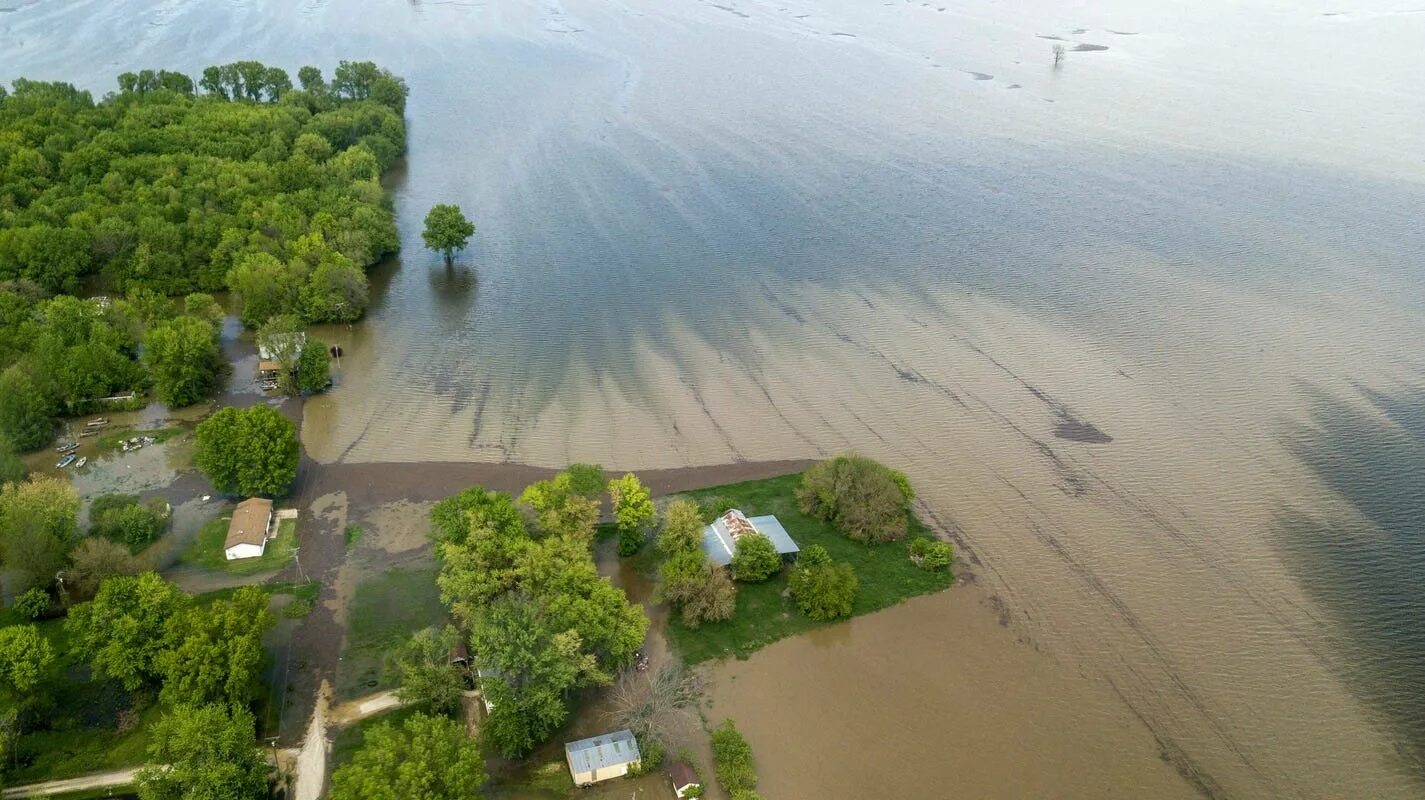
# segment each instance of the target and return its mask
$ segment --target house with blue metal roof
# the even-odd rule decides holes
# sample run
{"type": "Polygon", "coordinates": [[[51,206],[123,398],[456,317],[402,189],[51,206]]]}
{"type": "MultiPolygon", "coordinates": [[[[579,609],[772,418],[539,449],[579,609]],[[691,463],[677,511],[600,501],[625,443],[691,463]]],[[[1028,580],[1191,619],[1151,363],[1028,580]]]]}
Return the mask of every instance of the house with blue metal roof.
{"type": "Polygon", "coordinates": [[[711,562],[720,566],[729,565],[735,553],[737,539],[750,534],[759,534],[768,538],[784,559],[794,558],[799,551],[799,547],[774,515],[768,515],[749,518],[738,509],[731,509],[704,529],[703,548],[711,562]]]}
{"type": "Polygon", "coordinates": [[[631,731],[626,729],[581,740],[566,743],[566,759],[574,782],[578,787],[625,775],[641,763],[641,755],[635,738],[631,731]]]}

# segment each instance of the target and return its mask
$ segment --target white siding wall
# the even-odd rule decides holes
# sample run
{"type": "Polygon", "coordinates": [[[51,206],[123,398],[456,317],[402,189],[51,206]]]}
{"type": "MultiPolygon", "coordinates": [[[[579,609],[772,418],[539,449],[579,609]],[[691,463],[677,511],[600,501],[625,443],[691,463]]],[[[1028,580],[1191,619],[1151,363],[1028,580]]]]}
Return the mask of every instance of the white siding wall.
{"type": "Polygon", "coordinates": [[[227,560],[234,560],[248,558],[258,557],[263,554],[265,547],[261,546],[243,543],[226,549],[225,554],[227,560]]]}

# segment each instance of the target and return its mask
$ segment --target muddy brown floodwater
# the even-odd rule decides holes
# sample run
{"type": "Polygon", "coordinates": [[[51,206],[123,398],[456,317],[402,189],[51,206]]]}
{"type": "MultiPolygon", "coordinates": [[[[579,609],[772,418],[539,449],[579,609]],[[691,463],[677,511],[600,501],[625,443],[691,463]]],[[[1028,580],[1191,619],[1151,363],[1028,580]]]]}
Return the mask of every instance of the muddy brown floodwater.
{"type": "MultiPolygon", "coordinates": [[[[1109,0],[1099,3],[868,3],[857,0],[510,0],[498,3],[284,0],[22,0],[0,15],[0,76],[65,79],[102,93],[120,71],[257,58],[287,68],[372,57],[409,81],[409,159],[391,179],[404,253],[373,273],[372,305],[363,323],[320,332],[345,350],[336,391],[308,403],[301,428],[308,455],[306,501],[345,491],[352,514],[372,509],[383,484],[429,502],[442,474],[476,480],[483,467],[420,466],[403,479],[395,463],[559,466],[577,460],[636,470],[820,457],[851,446],[906,470],[920,490],[919,513],[959,547],[970,585],[775,647],[719,670],[718,707],[744,719],[771,797],[941,796],[1411,798],[1425,794],[1425,356],[1425,175],[1421,169],[1425,16],[1383,0],[1262,4],[1109,0]],[[457,202],[478,222],[478,236],[450,269],[419,247],[422,216],[434,202],[457,202]]],[[[339,512],[314,527],[303,558],[341,563],[339,512]]],[[[319,609],[306,629],[322,645],[341,639],[335,617],[319,609]]]]}

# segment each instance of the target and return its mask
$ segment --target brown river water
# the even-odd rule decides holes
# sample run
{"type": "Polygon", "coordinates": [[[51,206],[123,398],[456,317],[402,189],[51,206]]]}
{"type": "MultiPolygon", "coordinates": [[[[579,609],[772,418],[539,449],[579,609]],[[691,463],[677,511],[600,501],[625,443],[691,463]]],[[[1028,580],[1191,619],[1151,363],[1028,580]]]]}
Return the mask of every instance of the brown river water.
{"type": "Polygon", "coordinates": [[[432,461],[659,468],[816,457],[853,447],[907,470],[920,490],[922,516],[959,543],[966,582],[951,591],[773,647],[716,670],[714,713],[734,715],[755,745],[765,797],[1425,797],[1425,400],[1425,164],[1423,14],[1386,1],[1277,3],[856,2],[852,0],[488,0],[484,2],[14,0],[0,12],[0,77],[59,78],[104,91],[119,71],[257,58],[288,67],[371,57],[409,81],[410,159],[392,181],[406,253],[376,273],[369,319],[323,333],[346,349],[337,390],[306,405],[302,434],[310,457],[332,465],[432,461]],[[418,248],[421,217],[434,202],[460,202],[480,231],[453,269],[418,248]]]}

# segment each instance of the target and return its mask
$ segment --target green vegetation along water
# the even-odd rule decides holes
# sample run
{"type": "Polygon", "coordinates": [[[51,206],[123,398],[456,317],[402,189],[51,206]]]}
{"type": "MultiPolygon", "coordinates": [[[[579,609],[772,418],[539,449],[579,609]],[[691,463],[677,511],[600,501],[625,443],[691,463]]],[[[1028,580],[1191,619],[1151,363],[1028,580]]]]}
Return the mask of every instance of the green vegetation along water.
{"type": "Polygon", "coordinates": [[[1376,0],[1345,9],[1316,0],[1272,9],[1225,2],[879,4],[818,0],[695,3],[520,0],[496,5],[340,1],[93,2],[22,3],[0,16],[3,71],[107,89],[115,72],[154,65],[196,73],[209,63],[254,57],[289,68],[369,56],[411,82],[409,159],[391,177],[401,240],[416,242],[424,213],[437,202],[456,202],[480,227],[470,249],[447,271],[438,255],[414,249],[373,274],[367,322],[321,333],[345,350],[339,391],[307,405],[303,436],[311,455],[360,475],[402,475],[379,462],[437,460],[562,464],[587,460],[627,469],[820,456],[853,446],[911,474],[928,524],[961,540],[965,585],[839,626],[846,635],[785,639],[727,668],[718,702],[741,704],[730,685],[759,688],[760,709],[733,709],[758,755],[760,787],[840,792],[875,787],[892,763],[902,795],[943,787],[925,775],[951,773],[963,795],[1103,797],[1108,787],[1139,786],[1143,796],[1413,797],[1420,795],[1425,648],[1421,599],[1419,410],[1425,402],[1425,370],[1413,344],[1425,339],[1417,87],[1422,16],[1376,0]],[[905,680],[865,682],[866,670],[898,670],[905,680]],[[829,690],[847,699],[833,708],[813,701],[829,690]]]}

